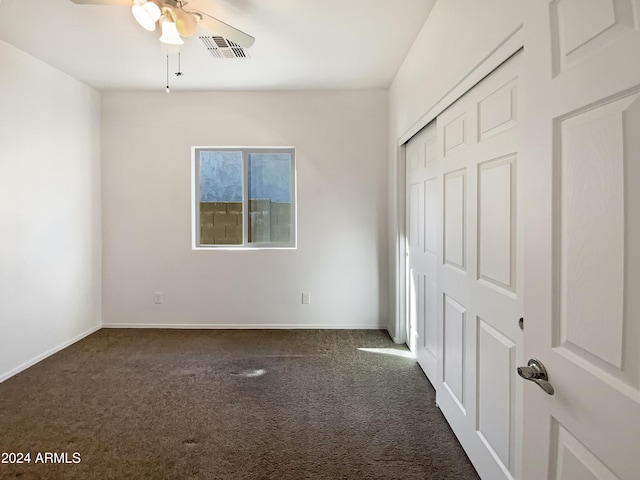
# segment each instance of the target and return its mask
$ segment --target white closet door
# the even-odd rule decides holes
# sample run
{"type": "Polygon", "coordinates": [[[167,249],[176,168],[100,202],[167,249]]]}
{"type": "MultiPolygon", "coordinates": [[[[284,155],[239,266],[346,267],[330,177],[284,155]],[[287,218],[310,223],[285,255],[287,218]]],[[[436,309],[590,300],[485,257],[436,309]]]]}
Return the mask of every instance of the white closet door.
{"type": "Polygon", "coordinates": [[[431,129],[413,138],[407,146],[407,200],[410,279],[411,314],[417,329],[415,350],[418,359],[437,391],[437,401],[451,426],[482,478],[488,480],[519,478],[521,442],[522,382],[517,381],[516,368],[522,358],[523,333],[518,326],[522,313],[522,207],[519,197],[521,182],[518,161],[520,123],[519,100],[521,58],[518,54],[481,82],[438,117],[434,136],[431,129]],[[431,160],[427,161],[429,149],[434,148],[431,160]]]}
{"type": "Polygon", "coordinates": [[[640,478],[640,38],[640,2],[632,0],[557,0],[526,2],[527,36],[526,106],[527,120],[523,150],[526,184],[524,199],[527,217],[527,235],[525,259],[526,358],[535,357],[544,363],[556,394],[548,395],[533,382],[525,382],[524,461],[524,480],[634,480],[640,478]]]}
{"type": "Polygon", "coordinates": [[[433,379],[436,375],[438,326],[437,309],[437,274],[440,214],[438,200],[441,194],[441,189],[438,179],[438,162],[436,128],[435,122],[426,127],[410,140],[406,148],[406,187],[408,262],[407,269],[409,273],[408,290],[408,344],[429,378],[433,379]]]}

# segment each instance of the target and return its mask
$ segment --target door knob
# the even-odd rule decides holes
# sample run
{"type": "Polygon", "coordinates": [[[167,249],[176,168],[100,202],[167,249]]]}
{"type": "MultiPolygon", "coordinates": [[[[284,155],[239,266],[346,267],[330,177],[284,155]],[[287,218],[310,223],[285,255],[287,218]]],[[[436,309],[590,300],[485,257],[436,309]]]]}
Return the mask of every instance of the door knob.
{"type": "Polygon", "coordinates": [[[530,359],[528,362],[528,366],[524,367],[518,367],[517,370],[518,374],[524,379],[532,381],[539,385],[547,394],[552,395],[554,394],[554,388],[549,382],[547,372],[542,362],[536,359],[530,359]]]}

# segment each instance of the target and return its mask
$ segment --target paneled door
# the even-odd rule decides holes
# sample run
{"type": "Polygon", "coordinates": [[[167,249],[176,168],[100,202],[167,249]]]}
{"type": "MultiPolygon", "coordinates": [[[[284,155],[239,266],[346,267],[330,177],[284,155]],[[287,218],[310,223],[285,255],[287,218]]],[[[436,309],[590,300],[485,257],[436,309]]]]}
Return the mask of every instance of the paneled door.
{"type": "Polygon", "coordinates": [[[415,318],[417,333],[416,356],[435,388],[438,404],[481,477],[488,480],[519,478],[520,460],[522,382],[517,381],[516,367],[522,359],[523,333],[518,324],[522,314],[522,207],[519,195],[521,183],[518,155],[520,128],[519,98],[521,54],[517,54],[438,116],[435,127],[411,139],[406,147],[407,177],[407,232],[411,272],[409,296],[418,299],[410,304],[411,318],[415,318]]]}
{"type": "Polygon", "coordinates": [[[535,357],[545,365],[555,395],[549,395],[535,383],[524,380],[524,480],[638,480],[640,471],[640,2],[633,0],[540,0],[525,2],[527,64],[525,106],[527,120],[521,157],[526,181],[524,196],[527,221],[525,256],[525,358],[535,357]]]}
{"type": "Polygon", "coordinates": [[[519,470],[521,397],[522,385],[517,381],[515,369],[522,354],[523,333],[518,325],[522,313],[522,220],[519,192],[521,185],[518,154],[521,118],[519,108],[521,55],[518,54],[491,74],[437,118],[443,189],[443,209],[442,261],[440,266],[438,295],[441,303],[442,331],[438,381],[437,402],[483,480],[517,479],[519,470]]]}
{"type": "Polygon", "coordinates": [[[438,180],[438,160],[436,130],[436,125],[434,121],[411,139],[406,148],[406,211],[408,267],[408,307],[407,343],[432,382],[436,377],[438,325],[437,316],[437,273],[439,226],[441,217],[438,208],[441,189],[438,180]]]}

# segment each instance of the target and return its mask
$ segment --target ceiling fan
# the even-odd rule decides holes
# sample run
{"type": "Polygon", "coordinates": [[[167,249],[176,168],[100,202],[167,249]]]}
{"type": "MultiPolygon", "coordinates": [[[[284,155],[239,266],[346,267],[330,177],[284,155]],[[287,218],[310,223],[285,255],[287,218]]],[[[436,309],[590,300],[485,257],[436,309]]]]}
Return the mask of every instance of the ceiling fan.
{"type": "Polygon", "coordinates": [[[70,0],[74,3],[84,5],[124,5],[131,6],[134,17],[143,28],[152,31],[156,29],[156,24],[160,25],[162,34],[160,38],[161,42],[174,45],[180,45],[184,43],[182,37],[187,37],[194,34],[198,25],[228,39],[241,47],[248,48],[254,43],[255,38],[231,26],[204,12],[194,9],[185,9],[189,2],[181,0],[70,0]]]}

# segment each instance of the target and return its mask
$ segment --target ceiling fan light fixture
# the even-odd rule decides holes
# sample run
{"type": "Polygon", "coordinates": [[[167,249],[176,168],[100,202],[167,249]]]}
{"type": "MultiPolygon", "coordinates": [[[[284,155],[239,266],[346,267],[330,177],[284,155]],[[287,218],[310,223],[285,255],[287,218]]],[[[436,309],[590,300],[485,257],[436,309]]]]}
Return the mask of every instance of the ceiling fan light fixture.
{"type": "Polygon", "coordinates": [[[157,4],[151,1],[143,1],[135,0],[135,1],[132,7],[132,12],[137,22],[144,28],[149,31],[154,31],[156,27],[156,23],[159,19],[161,15],[161,11],[157,4]]]}
{"type": "Polygon", "coordinates": [[[161,23],[162,33],[160,40],[161,42],[172,45],[181,45],[185,43],[180,36],[176,28],[176,23],[169,18],[164,17],[161,23]]]}
{"type": "Polygon", "coordinates": [[[196,17],[192,14],[181,9],[174,9],[176,28],[181,37],[188,37],[194,34],[197,28],[197,21],[196,17]]]}

